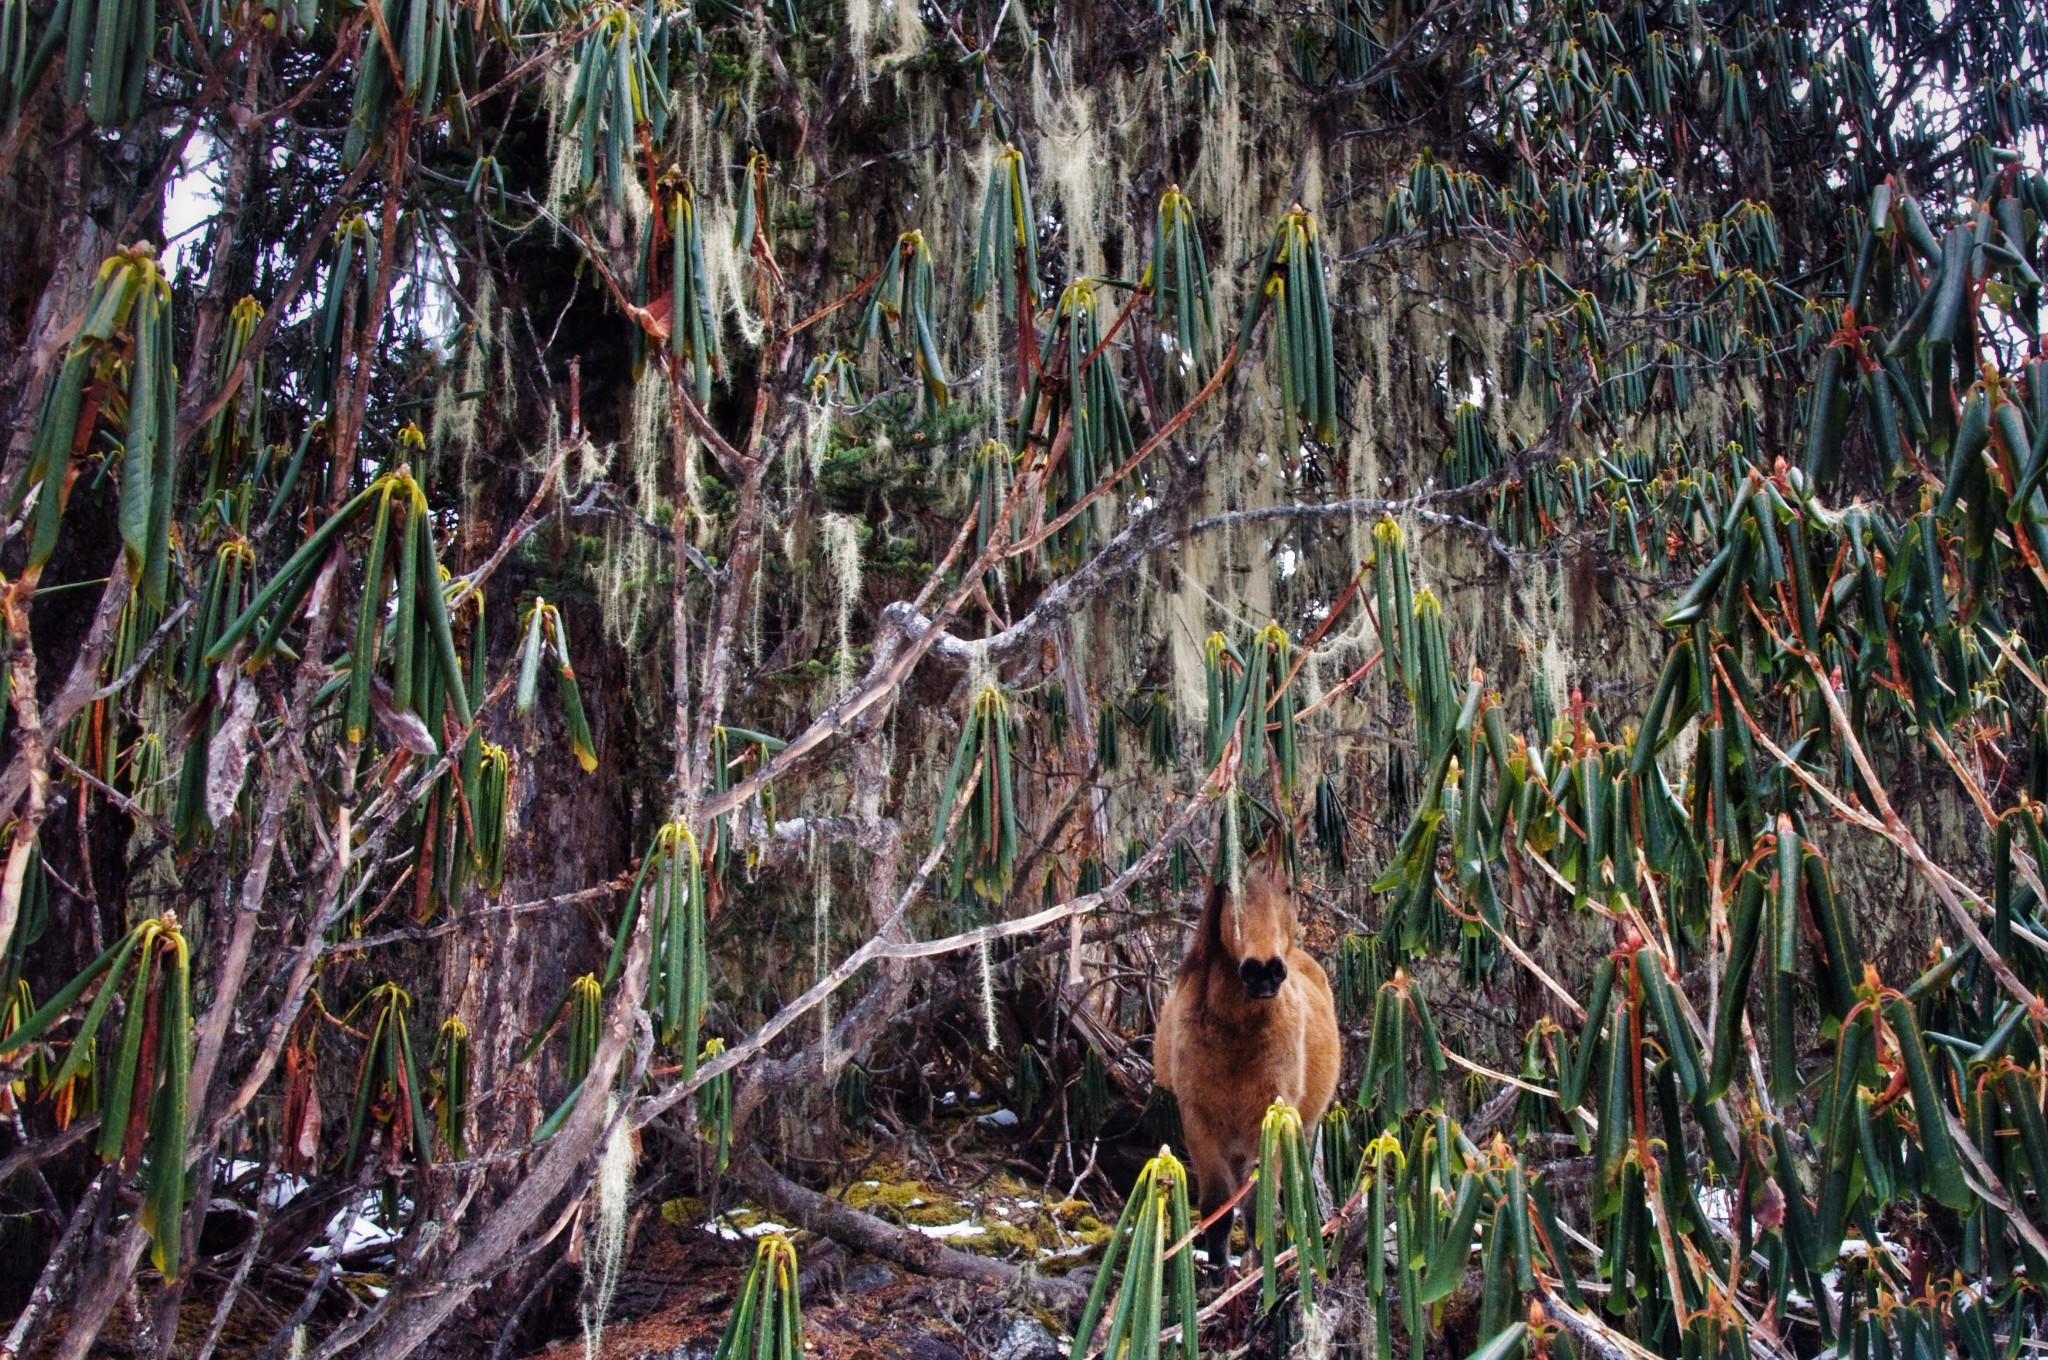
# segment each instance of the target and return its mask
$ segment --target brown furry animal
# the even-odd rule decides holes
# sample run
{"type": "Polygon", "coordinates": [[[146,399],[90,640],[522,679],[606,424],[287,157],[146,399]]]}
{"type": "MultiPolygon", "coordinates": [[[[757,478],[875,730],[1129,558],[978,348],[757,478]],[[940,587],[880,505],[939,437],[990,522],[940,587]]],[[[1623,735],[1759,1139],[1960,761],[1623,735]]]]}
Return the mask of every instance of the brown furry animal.
{"type": "MultiPolygon", "coordinates": [[[[1154,1048],[1155,1081],[1175,1092],[1204,1218],[1234,1195],[1256,1165],[1263,1115],[1276,1097],[1295,1105],[1311,1137],[1334,1094],[1342,1058],[1333,996],[1323,968],[1296,944],[1298,917],[1291,889],[1277,866],[1262,861],[1247,870],[1240,899],[1230,903],[1221,884],[1210,891],[1196,934],[1160,1017],[1154,1048]]],[[[1206,1244],[1212,1270],[1226,1265],[1231,1214],[1211,1227],[1206,1244]]]]}

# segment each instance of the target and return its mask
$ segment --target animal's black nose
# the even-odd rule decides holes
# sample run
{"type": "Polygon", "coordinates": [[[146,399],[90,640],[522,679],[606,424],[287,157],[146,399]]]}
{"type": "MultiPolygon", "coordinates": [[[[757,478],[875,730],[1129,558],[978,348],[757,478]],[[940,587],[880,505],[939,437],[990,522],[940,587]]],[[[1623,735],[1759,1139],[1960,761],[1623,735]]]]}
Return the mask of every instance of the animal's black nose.
{"type": "Polygon", "coordinates": [[[1255,998],[1270,998],[1276,995],[1287,974],[1284,962],[1278,957],[1265,961],[1246,959],[1240,962],[1240,977],[1248,993],[1255,998]]]}

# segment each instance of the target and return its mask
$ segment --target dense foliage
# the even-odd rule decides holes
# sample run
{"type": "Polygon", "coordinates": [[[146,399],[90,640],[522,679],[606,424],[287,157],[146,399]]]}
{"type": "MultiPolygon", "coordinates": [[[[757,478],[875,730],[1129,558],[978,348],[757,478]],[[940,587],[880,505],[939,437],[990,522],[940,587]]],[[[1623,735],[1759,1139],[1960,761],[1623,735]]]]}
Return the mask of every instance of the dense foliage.
{"type": "MultiPolygon", "coordinates": [[[[1026,1290],[1079,1323],[1073,1353],[1192,1354],[1227,1302],[1196,1303],[1184,1171],[1159,1142],[1144,1041],[1201,894],[1263,847],[1292,864],[1350,1027],[1343,1098],[1318,1131],[1276,1106],[1254,1195],[1261,1309],[1378,1355],[1995,1355],[2040,1341],[2048,1254],[2048,352],[2040,333],[2048,191],[2048,16],[2003,1],[1318,0],[1296,5],[484,0],[0,0],[6,706],[0,1012],[10,1354],[282,1352],[471,1353],[544,1335],[530,1311],[576,1243],[586,1337],[599,1346],[637,1184],[737,1189],[808,1229],[928,1270],[1026,1290]],[[1018,1153],[1086,1182],[1105,1143],[1142,1144],[1091,1290],[933,1243],[815,1194],[826,1144],[934,1112],[936,1080],[1011,1092],[1018,1153]]],[[[799,1353],[798,1249],[767,1236],[718,1355],[799,1353]]]]}

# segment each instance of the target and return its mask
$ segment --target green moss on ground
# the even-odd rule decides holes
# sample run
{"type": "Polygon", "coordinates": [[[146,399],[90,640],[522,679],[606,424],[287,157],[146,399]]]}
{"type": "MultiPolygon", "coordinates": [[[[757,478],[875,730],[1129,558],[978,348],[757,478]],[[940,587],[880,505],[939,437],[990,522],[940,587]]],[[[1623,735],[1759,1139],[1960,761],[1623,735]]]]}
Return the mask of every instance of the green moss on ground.
{"type": "Polygon", "coordinates": [[[1059,1274],[1095,1259],[1111,1231],[1084,1200],[1042,1201],[1034,1189],[1002,1174],[982,1183],[970,1200],[904,1174],[901,1167],[870,1167],[872,1175],[845,1185],[834,1193],[845,1203],[903,1227],[944,1228],[965,1224],[979,1230],[946,1235],[943,1240],[956,1249],[1012,1261],[1032,1260],[1043,1273],[1059,1274]]]}
{"type": "MultiPolygon", "coordinates": [[[[867,1174],[832,1191],[841,1202],[900,1227],[927,1230],[954,1249],[1018,1263],[1031,1262],[1043,1274],[1060,1274],[1097,1259],[1112,1230],[1085,1200],[1043,1200],[1036,1188],[1004,1173],[989,1177],[966,1195],[911,1175],[900,1163],[871,1163],[867,1174]]],[[[710,1212],[702,1199],[686,1196],[664,1201],[660,1210],[663,1220],[686,1232],[704,1229],[710,1212]]],[[[718,1215],[718,1226],[743,1231],[770,1218],[754,1208],[735,1206],[718,1215]]]]}

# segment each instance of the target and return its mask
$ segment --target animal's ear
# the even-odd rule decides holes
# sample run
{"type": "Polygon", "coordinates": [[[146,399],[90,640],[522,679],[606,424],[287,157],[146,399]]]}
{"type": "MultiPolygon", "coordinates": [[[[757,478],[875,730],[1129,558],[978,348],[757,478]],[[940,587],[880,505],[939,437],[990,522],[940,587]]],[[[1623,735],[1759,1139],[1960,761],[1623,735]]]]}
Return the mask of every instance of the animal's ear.
{"type": "Polygon", "coordinates": [[[1248,893],[1265,904],[1276,916],[1280,929],[1291,938],[1298,928],[1299,912],[1293,876],[1289,873],[1285,854],[1277,835],[1269,839],[1268,846],[1248,861],[1246,877],[1248,893]]]}
{"type": "Polygon", "coordinates": [[[1249,874],[1281,890],[1291,889],[1292,881],[1285,862],[1284,848],[1281,836],[1277,834],[1269,834],[1258,852],[1247,860],[1249,874]]]}

